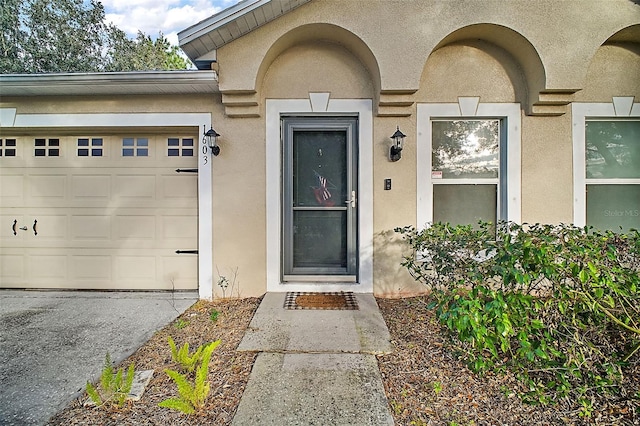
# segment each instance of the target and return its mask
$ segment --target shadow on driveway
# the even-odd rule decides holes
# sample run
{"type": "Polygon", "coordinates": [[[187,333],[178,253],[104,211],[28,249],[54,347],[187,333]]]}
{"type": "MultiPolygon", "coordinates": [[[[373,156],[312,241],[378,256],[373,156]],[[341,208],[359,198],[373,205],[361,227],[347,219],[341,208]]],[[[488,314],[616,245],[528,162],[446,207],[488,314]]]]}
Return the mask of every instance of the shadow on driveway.
{"type": "Polygon", "coordinates": [[[158,330],[174,320],[197,300],[198,292],[181,292],[173,294],[169,292],[75,292],[0,290],[0,396],[0,425],[43,425],[54,414],[63,408],[83,391],[87,381],[98,380],[107,351],[115,363],[119,363],[134,352],[158,330]]]}

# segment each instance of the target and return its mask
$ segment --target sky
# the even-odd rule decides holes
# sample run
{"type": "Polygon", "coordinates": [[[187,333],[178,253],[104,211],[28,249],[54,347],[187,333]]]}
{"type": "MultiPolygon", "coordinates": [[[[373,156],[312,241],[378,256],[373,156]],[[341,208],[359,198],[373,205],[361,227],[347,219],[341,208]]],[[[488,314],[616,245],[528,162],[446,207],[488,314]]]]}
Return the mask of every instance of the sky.
{"type": "Polygon", "coordinates": [[[172,45],[178,45],[177,33],[239,2],[239,0],[100,0],[105,8],[107,22],[112,23],[128,34],[130,38],[135,38],[139,29],[154,39],[160,30],[172,45]]]}

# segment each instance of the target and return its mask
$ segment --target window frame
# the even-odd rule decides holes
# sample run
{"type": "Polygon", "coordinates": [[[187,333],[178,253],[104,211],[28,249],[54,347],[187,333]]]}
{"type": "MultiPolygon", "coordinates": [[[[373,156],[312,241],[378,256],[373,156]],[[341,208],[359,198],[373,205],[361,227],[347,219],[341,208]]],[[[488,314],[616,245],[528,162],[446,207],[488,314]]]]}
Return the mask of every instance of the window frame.
{"type": "Polygon", "coordinates": [[[591,121],[619,121],[640,119],[640,103],[634,103],[634,97],[612,97],[612,103],[572,103],[573,151],[573,224],[580,227],[586,226],[587,207],[586,184],[636,184],[640,185],[640,179],[634,178],[620,178],[586,179],[586,122],[591,121]]]}
{"type": "Polygon", "coordinates": [[[443,184],[442,179],[432,179],[432,120],[469,120],[498,119],[501,123],[500,167],[497,186],[498,196],[497,216],[498,220],[506,220],[517,223],[521,223],[521,108],[519,103],[479,103],[479,97],[460,97],[456,103],[417,104],[417,152],[416,156],[417,178],[417,207],[416,216],[418,229],[423,229],[433,222],[433,185],[443,184]],[[434,184],[434,180],[440,181],[434,184]]]}

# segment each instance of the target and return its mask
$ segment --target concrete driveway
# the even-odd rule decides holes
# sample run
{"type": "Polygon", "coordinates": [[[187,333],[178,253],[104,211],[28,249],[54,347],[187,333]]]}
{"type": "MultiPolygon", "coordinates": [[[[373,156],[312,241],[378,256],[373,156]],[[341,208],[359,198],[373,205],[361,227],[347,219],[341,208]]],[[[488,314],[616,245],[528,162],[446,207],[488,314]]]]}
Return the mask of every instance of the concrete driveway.
{"type": "Polygon", "coordinates": [[[153,333],[172,321],[194,303],[198,297],[197,292],[180,293],[154,292],[77,292],[0,290],[0,425],[43,425],[54,414],[76,397],[83,390],[87,380],[94,380],[99,377],[106,352],[110,353],[112,360],[117,363],[131,354],[151,337],[153,333]]]}

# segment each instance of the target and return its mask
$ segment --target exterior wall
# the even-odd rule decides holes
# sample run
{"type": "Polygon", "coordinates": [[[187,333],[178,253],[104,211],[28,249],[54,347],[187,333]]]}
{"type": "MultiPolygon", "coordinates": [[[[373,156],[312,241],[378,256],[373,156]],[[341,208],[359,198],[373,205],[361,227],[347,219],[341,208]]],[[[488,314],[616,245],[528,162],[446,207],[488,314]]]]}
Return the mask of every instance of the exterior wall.
{"type": "Polygon", "coordinates": [[[371,101],[373,108],[370,144],[372,177],[372,223],[374,292],[378,295],[396,296],[423,292],[400,265],[404,247],[393,229],[405,225],[425,226],[418,222],[418,176],[425,165],[418,162],[419,141],[424,139],[417,113],[419,105],[453,105],[475,99],[482,105],[501,104],[519,105],[521,125],[518,203],[521,222],[566,223],[574,219],[574,134],[570,103],[612,103],[612,97],[640,97],[640,6],[629,0],[596,1],[524,0],[501,1],[485,0],[472,2],[405,0],[315,0],[217,49],[219,95],[3,98],[0,107],[17,107],[19,113],[93,113],[195,112],[210,113],[220,138],[221,155],[211,158],[212,214],[204,219],[212,222],[212,293],[222,296],[221,278],[229,280],[226,295],[249,297],[263,294],[268,288],[268,207],[279,195],[280,180],[267,181],[271,158],[281,155],[268,145],[267,101],[274,100],[298,100],[309,103],[313,94],[328,94],[330,100],[371,101]],[[389,162],[390,136],[397,126],[407,135],[401,161],[389,162]],[[384,179],[392,179],[392,190],[383,190],[384,179]]]}
{"type": "Polygon", "coordinates": [[[316,0],[224,46],[217,50],[222,105],[213,114],[222,117],[219,132],[229,135],[229,143],[214,169],[214,256],[224,276],[237,268],[242,296],[257,295],[265,291],[266,236],[264,230],[267,198],[273,196],[267,189],[281,182],[265,182],[265,106],[267,99],[308,99],[313,92],[330,93],[331,99],[371,99],[374,103],[373,142],[373,235],[374,293],[381,295],[405,295],[423,291],[399,265],[403,248],[392,228],[416,224],[416,192],[418,127],[416,110],[417,104],[457,103],[460,97],[478,97],[480,103],[513,103],[521,105],[521,176],[520,197],[522,222],[568,223],[573,219],[572,127],[569,103],[576,101],[611,101],[611,96],[639,96],[640,74],[639,35],[640,7],[627,0],[568,2],[559,1],[459,2],[316,0]],[[408,136],[401,160],[395,164],[388,160],[389,138],[397,126],[408,136]],[[385,178],[392,178],[392,191],[386,191],[382,186],[385,178]],[[403,23],[392,30],[389,21],[403,23]],[[241,193],[243,201],[233,201],[241,193]]]}

